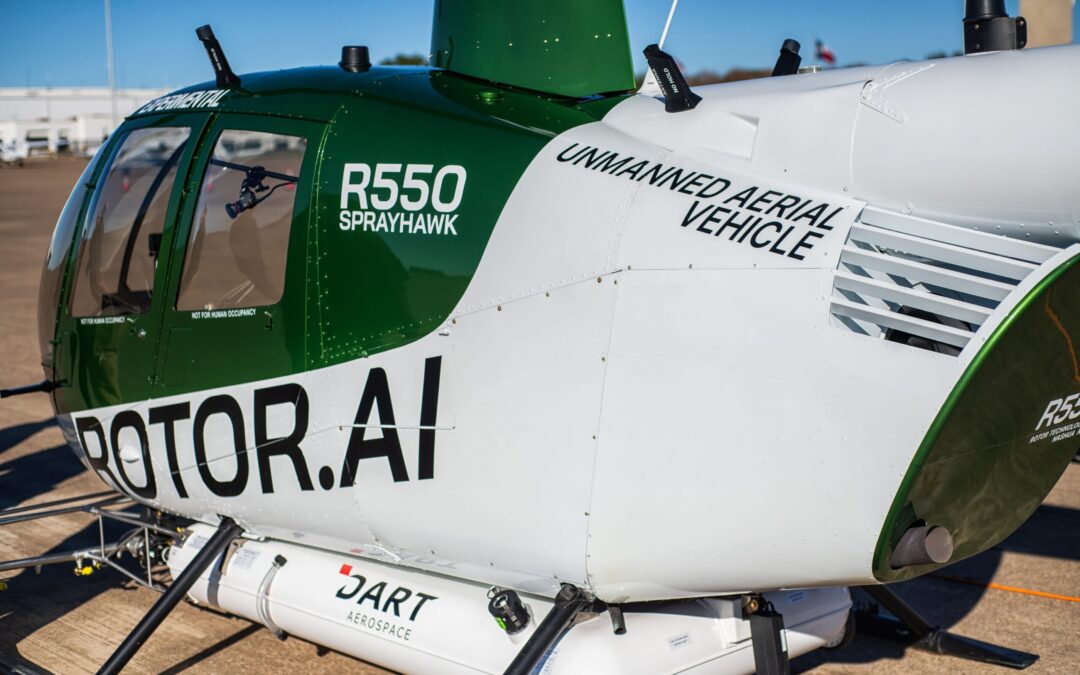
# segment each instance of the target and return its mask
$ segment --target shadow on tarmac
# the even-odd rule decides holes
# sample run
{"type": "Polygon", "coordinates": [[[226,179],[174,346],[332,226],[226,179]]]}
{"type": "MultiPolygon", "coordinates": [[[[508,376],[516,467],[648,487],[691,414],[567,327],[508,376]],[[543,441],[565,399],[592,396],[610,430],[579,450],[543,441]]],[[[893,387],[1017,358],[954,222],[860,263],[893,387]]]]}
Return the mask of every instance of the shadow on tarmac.
{"type": "Polygon", "coordinates": [[[4,454],[39,432],[55,425],[54,417],[38,421],[20,424],[0,430],[0,509],[12,507],[28,499],[48,493],[61,483],[85,469],[65,444],[31,453],[8,461],[2,459],[4,454]]]}
{"type": "MultiPolygon", "coordinates": [[[[117,573],[104,570],[88,577],[76,578],[72,575],[73,563],[42,566],[39,573],[29,568],[4,579],[9,588],[0,595],[3,610],[0,614],[0,653],[10,657],[15,664],[22,661],[16,646],[26,637],[109,589],[124,587],[124,578],[117,573]]],[[[69,479],[83,472],[85,468],[66,445],[58,445],[5,461],[4,454],[40,431],[53,426],[56,421],[49,419],[17,425],[0,430],[0,509],[11,508],[33,498],[47,494],[69,479]]],[[[46,551],[34,551],[35,555],[96,547],[100,541],[97,523],[93,522],[46,551]]],[[[105,535],[107,540],[121,536],[130,526],[114,521],[105,521],[105,535]]],[[[15,557],[10,551],[0,550],[0,561],[15,557]]],[[[7,672],[1,664],[0,672],[7,672]]]]}
{"type": "MultiPolygon", "coordinates": [[[[21,658],[17,645],[27,637],[101,594],[112,589],[120,588],[134,592],[135,588],[126,584],[123,576],[111,570],[104,569],[87,577],[73,577],[73,562],[42,566],[37,574],[34,569],[25,569],[14,576],[6,578],[8,588],[2,594],[4,613],[0,615],[0,654],[21,658]]],[[[43,553],[51,553],[96,547],[99,542],[98,527],[95,521],[43,553]]],[[[105,535],[107,540],[121,536],[129,526],[113,521],[105,521],[105,535]]],[[[140,571],[125,557],[125,567],[134,573],[140,571]]]]}
{"type": "Polygon", "coordinates": [[[264,625],[252,624],[246,627],[193,655],[162,671],[161,675],[176,675],[183,672],[204,660],[226,649],[248,637],[264,629],[264,625]]]}
{"type": "Polygon", "coordinates": [[[0,463],[0,509],[10,508],[32,498],[47,494],[57,486],[86,470],[66,445],[59,445],[8,461],[0,463]]]}
{"type": "MultiPolygon", "coordinates": [[[[14,672],[47,673],[28,661],[18,650],[19,643],[39,630],[100,595],[115,588],[135,593],[138,589],[119,573],[106,568],[86,577],[73,577],[71,562],[42,566],[39,572],[29,568],[3,579],[9,587],[0,596],[0,673],[14,672]]],[[[30,499],[48,494],[64,482],[86,470],[67,445],[58,445],[5,461],[4,454],[41,431],[55,425],[53,418],[0,429],[0,510],[17,506],[30,499]]],[[[253,624],[178,662],[166,672],[176,673],[186,670],[264,628],[253,624]]],[[[44,554],[92,548],[99,544],[99,525],[95,521],[47,550],[33,553],[44,554]]],[[[116,540],[129,530],[131,526],[112,520],[104,520],[106,542],[116,540]]],[[[140,577],[146,573],[126,554],[121,559],[122,566],[140,577]]],[[[14,558],[11,552],[0,549],[0,561],[14,558]]]]}
{"type": "Polygon", "coordinates": [[[0,430],[0,453],[15,447],[41,430],[48,428],[56,424],[54,418],[47,418],[39,421],[21,424],[0,430]]]}
{"type": "MultiPolygon", "coordinates": [[[[988,551],[944,568],[943,574],[989,584],[1000,567],[1005,552],[1011,552],[1074,561],[1080,560],[1080,510],[1042,504],[1023,526],[1004,541],[988,551]]],[[[892,585],[892,589],[933,624],[948,630],[965,618],[982,600],[988,589],[974,585],[962,584],[928,576],[892,585]]],[[[906,645],[860,634],[849,647],[837,651],[819,650],[792,660],[792,672],[803,672],[827,664],[866,664],[888,659],[895,660],[904,658],[906,645]]],[[[860,590],[854,589],[852,593],[854,603],[871,603],[871,598],[860,590]]],[[[995,635],[968,635],[964,636],[992,643],[996,642],[995,635]]],[[[956,667],[962,671],[964,662],[955,660],[956,667]]],[[[1014,649],[1022,649],[1023,645],[1003,644],[1014,649]]]]}

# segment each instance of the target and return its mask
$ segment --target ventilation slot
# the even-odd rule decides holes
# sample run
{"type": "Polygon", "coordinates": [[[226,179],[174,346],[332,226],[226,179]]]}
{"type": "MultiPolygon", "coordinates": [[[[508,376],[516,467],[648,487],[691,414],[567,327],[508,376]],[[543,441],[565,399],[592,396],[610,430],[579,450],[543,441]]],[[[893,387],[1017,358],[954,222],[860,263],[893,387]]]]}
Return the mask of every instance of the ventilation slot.
{"type": "Polygon", "coordinates": [[[831,310],[835,323],[854,332],[951,355],[957,355],[989,316],[1026,276],[1059,251],[1053,247],[1017,240],[878,209],[867,206],[851,230],[835,276],[831,310]]]}

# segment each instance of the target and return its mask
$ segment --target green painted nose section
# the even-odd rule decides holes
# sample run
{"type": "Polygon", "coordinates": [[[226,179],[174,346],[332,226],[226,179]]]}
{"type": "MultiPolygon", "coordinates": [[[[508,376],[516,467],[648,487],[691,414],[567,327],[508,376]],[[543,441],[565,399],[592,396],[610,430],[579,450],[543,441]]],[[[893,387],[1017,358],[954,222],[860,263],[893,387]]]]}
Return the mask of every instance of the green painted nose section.
{"type": "Polygon", "coordinates": [[[1080,275],[1079,255],[1065,263],[1045,278],[1021,301],[989,338],[961,378],[931,426],[906,475],[886,519],[874,556],[874,575],[883,583],[911,578],[943,566],[939,564],[912,565],[895,570],[890,563],[894,549],[908,528],[921,525],[946,527],[953,537],[954,551],[949,563],[977,554],[999,543],[1016,529],[1035,511],[1065,470],[1080,443],[1080,275]]]}

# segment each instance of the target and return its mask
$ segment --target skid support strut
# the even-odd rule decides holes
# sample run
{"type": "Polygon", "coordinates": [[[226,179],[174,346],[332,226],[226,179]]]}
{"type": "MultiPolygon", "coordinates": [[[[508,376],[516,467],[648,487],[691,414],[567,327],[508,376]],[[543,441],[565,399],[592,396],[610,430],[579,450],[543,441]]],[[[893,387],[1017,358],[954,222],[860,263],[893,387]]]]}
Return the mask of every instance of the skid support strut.
{"type": "Polygon", "coordinates": [[[756,595],[746,598],[744,608],[749,617],[751,633],[756,675],[790,675],[790,666],[783,617],[763,596],[756,595]]]}
{"type": "Polygon", "coordinates": [[[198,578],[225,550],[233,539],[242,532],[242,528],[228,517],[222,519],[219,528],[195,557],[174,581],[106,662],[98,672],[98,675],[113,675],[120,672],[175,606],[184,596],[198,578]]]}
{"type": "Polygon", "coordinates": [[[906,642],[923,649],[937,653],[1017,669],[1024,669],[1036,662],[1039,656],[953,634],[931,624],[912,607],[885,585],[860,587],[882,607],[895,616],[896,620],[881,616],[874,611],[862,611],[857,616],[859,630],[882,638],[906,642]]]}
{"type": "Polygon", "coordinates": [[[546,655],[579,613],[592,605],[582,590],[570,584],[563,584],[555,600],[555,604],[519,652],[506,670],[504,675],[528,675],[546,655]]]}

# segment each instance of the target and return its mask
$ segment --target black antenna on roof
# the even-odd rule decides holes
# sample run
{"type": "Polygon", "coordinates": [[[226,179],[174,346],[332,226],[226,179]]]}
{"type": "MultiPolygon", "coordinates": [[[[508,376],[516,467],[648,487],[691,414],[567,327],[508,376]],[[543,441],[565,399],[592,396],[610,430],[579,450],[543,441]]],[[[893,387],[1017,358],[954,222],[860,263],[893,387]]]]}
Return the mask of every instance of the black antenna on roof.
{"type": "Polygon", "coordinates": [[[1025,47],[1027,42],[1027,21],[1022,17],[1010,17],[1007,13],[1004,0],[966,0],[964,23],[965,54],[1021,49],[1025,47]]]}
{"type": "Polygon", "coordinates": [[[234,88],[240,85],[240,79],[231,69],[222,49],[213,32],[211,26],[207,24],[196,29],[197,38],[203,43],[215,72],[217,88],[234,88]]]}
{"type": "Polygon", "coordinates": [[[785,39],[782,45],[779,56],[773,69],[772,76],[779,76],[790,75],[798,73],[801,62],[801,58],[799,55],[800,47],[800,43],[793,39],[785,39]]]}
{"type": "Polygon", "coordinates": [[[691,91],[686,80],[673,57],[669,54],[661,50],[657,43],[646,47],[643,52],[645,56],[649,67],[665,99],[665,110],[670,113],[693,109],[701,100],[700,96],[691,91]]]}

